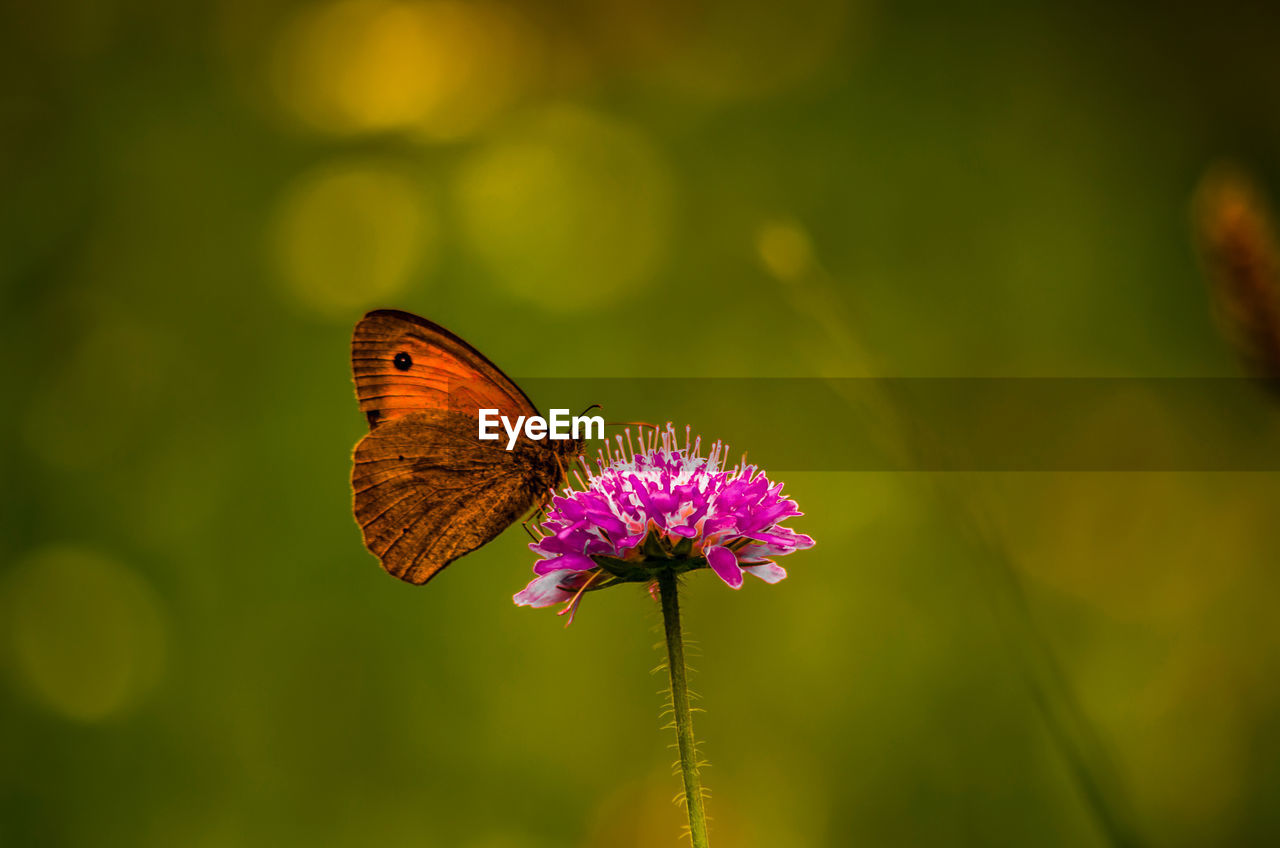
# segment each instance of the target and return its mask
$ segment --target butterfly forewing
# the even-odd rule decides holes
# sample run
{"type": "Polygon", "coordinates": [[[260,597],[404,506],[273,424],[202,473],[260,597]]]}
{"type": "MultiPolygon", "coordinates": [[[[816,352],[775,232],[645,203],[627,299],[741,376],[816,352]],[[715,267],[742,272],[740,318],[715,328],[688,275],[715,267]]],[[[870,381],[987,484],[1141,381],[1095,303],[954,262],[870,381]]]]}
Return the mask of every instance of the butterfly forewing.
{"type": "Polygon", "coordinates": [[[410,313],[393,310],[380,310],[368,313],[356,326],[352,342],[352,366],[358,400],[371,425],[424,409],[451,410],[475,417],[479,408],[493,408],[510,417],[538,414],[533,402],[498,367],[464,341],[443,328],[410,313]]]}

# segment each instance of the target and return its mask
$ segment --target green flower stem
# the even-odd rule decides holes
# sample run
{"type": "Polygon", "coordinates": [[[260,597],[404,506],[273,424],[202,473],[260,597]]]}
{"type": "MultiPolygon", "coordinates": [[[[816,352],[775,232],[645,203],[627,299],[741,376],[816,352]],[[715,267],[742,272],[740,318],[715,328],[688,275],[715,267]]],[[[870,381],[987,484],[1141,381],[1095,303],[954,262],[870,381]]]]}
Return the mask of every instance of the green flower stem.
{"type": "Polygon", "coordinates": [[[681,767],[686,798],[686,805],[693,848],[708,848],[709,844],[696,749],[690,710],[686,668],[677,594],[677,576],[672,569],[662,569],[658,577],[668,657],[672,703],[681,767]]]}

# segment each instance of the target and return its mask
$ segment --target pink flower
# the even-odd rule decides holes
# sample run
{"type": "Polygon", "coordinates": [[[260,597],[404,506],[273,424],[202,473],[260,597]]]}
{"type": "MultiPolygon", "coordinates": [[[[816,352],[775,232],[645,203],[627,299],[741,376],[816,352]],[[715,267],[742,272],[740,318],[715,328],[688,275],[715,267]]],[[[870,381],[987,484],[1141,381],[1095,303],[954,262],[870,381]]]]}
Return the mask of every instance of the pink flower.
{"type": "Polygon", "coordinates": [[[679,447],[674,427],[669,423],[664,431],[644,430],[640,451],[631,450],[631,433],[616,437],[616,455],[609,442],[597,458],[595,474],[582,460],[585,482],[575,469],[580,489],[566,488],[563,494],[554,496],[539,530],[543,537],[529,547],[542,558],[533,568],[537,577],[514,597],[515,604],[542,607],[564,602],[571,618],[584,592],[623,582],[650,581],[659,568],[687,571],[709,566],[730,588],[740,589],[746,572],[771,584],[786,578],[786,571],[772,560],[815,544],[811,538],[781,525],[782,520],[801,515],[794,501],[781,495],[782,483],[773,484],[761,470],[745,461],[725,471],[728,447],[716,441],[706,457],[701,456],[701,438],[692,441],[688,427],[684,447],[679,447]]]}

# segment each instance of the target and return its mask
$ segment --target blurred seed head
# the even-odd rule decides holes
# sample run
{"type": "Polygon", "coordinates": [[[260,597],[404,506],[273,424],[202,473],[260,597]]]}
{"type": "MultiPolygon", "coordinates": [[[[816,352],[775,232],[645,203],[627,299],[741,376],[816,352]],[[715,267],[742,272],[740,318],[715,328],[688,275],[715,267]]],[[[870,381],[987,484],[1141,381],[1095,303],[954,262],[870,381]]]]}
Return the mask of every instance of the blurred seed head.
{"type": "Polygon", "coordinates": [[[1277,250],[1274,221],[1261,192],[1252,178],[1232,166],[1217,166],[1206,174],[1197,190],[1193,207],[1195,234],[1220,326],[1246,367],[1274,389],[1280,386],[1280,254],[1277,250]]]}

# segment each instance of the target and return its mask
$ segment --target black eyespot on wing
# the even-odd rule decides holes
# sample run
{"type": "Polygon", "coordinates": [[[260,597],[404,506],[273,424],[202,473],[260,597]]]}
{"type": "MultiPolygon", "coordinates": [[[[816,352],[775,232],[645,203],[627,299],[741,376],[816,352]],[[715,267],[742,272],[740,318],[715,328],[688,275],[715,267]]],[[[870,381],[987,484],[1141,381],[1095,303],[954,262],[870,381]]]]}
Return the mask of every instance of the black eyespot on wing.
{"type": "Polygon", "coordinates": [[[393,361],[394,366],[401,371],[408,371],[412,365],[412,359],[407,352],[401,351],[396,354],[393,361]]]}

